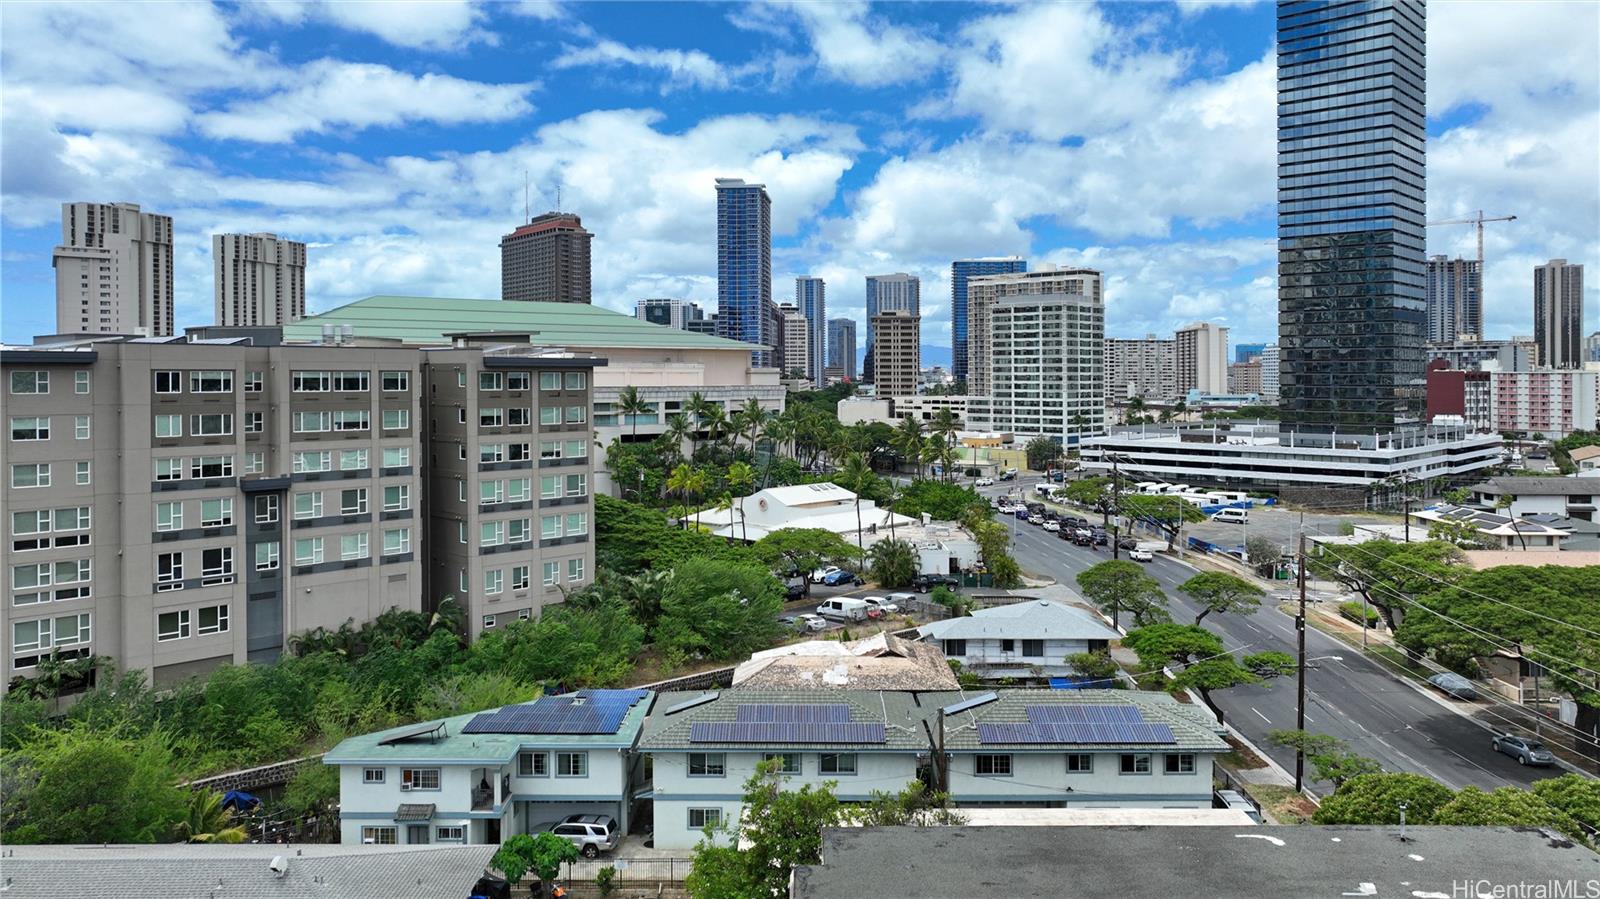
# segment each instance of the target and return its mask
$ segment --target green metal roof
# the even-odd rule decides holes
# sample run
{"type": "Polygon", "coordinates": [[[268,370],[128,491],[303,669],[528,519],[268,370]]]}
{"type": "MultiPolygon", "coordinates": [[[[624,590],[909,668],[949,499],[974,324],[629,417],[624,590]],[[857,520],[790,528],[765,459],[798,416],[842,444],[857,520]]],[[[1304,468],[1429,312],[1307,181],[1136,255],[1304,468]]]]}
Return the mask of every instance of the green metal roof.
{"type": "Polygon", "coordinates": [[[323,756],[323,764],[390,764],[407,762],[456,763],[507,763],[521,750],[545,748],[627,749],[633,745],[646,719],[654,697],[648,695],[628,710],[615,734],[531,734],[463,733],[464,726],[482,712],[474,712],[439,720],[398,727],[345,739],[323,756]],[[436,723],[444,724],[443,735],[432,739],[425,737],[381,745],[389,737],[416,731],[436,723]]]}
{"type": "Polygon", "coordinates": [[[639,348],[749,350],[755,347],[742,342],[658,325],[601,307],[580,303],[558,303],[378,295],[358,300],[287,325],[283,329],[285,341],[313,342],[321,339],[323,325],[352,325],[355,337],[388,339],[410,344],[439,344],[447,342],[446,333],[506,331],[531,334],[534,344],[580,348],[639,348]]]}
{"type": "Polygon", "coordinates": [[[1098,752],[1160,752],[1189,751],[1220,752],[1230,748],[1220,735],[1221,727],[1204,706],[1181,703],[1167,693],[1129,690],[1066,690],[1017,688],[938,694],[924,694],[921,698],[925,706],[949,705],[988,692],[998,694],[998,701],[946,717],[946,749],[953,752],[1030,751],[1061,751],[1063,747],[1098,752]],[[1138,708],[1145,721],[1170,725],[1175,739],[1173,744],[1086,744],[1064,743],[995,744],[980,742],[977,724],[1024,723],[1029,721],[1027,707],[1046,705],[1132,705],[1138,708]]]}

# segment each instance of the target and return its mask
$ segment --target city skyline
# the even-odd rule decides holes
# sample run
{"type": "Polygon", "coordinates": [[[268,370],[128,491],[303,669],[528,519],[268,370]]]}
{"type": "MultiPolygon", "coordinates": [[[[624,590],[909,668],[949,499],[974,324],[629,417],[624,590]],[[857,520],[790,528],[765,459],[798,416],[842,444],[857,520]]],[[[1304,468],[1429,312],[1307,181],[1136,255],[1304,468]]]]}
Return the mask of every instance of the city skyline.
{"type": "MultiPolygon", "coordinates": [[[[595,231],[595,303],[627,312],[641,296],[682,296],[715,307],[714,205],[706,185],[716,174],[767,183],[774,201],[774,279],[814,274],[836,284],[829,314],[864,321],[863,276],[902,269],[924,281],[924,344],[950,345],[949,265],[956,258],[1017,253],[1039,264],[1092,265],[1106,272],[1108,333],[1133,337],[1203,318],[1228,325],[1241,340],[1272,341],[1271,40],[1271,6],[941,7],[739,11],[635,6],[629,12],[578,4],[549,7],[424,7],[379,17],[307,7],[252,14],[197,4],[152,38],[121,12],[95,20],[105,33],[71,75],[33,52],[73,29],[77,10],[4,9],[6,112],[12,123],[4,202],[6,340],[53,330],[41,305],[50,295],[49,251],[61,202],[132,202],[174,219],[178,327],[210,321],[210,234],[269,231],[311,246],[307,299],[313,312],[377,292],[496,296],[495,244],[522,209],[522,171],[529,170],[537,209],[561,201],[595,231]],[[1122,68],[1068,62],[1037,72],[1040,94],[993,95],[1024,57],[1007,36],[1025,26],[1067,28],[1086,50],[1127,52],[1122,68]],[[76,100],[83,88],[142,71],[127,87],[154,113],[135,117],[76,100]],[[1214,189],[1183,197],[1159,175],[1177,153],[1214,189]],[[1105,98],[1142,94],[1126,106],[1045,103],[1080,81],[1105,98]],[[1155,138],[1145,154],[1119,163],[1106,155],[1120,140],[1155,138]],[[529,59],[550,63],[536,86],[508,75],[529,59]],[[1094,191],[1078,179],[1092,169],[1109,185],[1094,191]],[[623,185],[601,175],[613,169],[637,174],[623,185]],[[151,166],[168,167],[171,178],[146,178],[151,166]]],[[[1469,17],[1459,4],[1438,4],[1429,16],[1430,220],[1483,208],[1520,219],[1488,234],[1486,336],[1532,332],[1531,269],[1553,257],[1584,263],[1600,256],[1596,175],[1583,156],[1600,132],[1594,58],[1594,8],[1527,3],[1469,17]],[[1498,61],[1492,79],[1478,62],[1486,53],[1498,61]]],[[[1471,227],[1429,228],[1429,254],[1472,256],[1471,227]]],[[[1600,290],[1586,285],[1587,319],[1600,322],[1600,290]]]]}

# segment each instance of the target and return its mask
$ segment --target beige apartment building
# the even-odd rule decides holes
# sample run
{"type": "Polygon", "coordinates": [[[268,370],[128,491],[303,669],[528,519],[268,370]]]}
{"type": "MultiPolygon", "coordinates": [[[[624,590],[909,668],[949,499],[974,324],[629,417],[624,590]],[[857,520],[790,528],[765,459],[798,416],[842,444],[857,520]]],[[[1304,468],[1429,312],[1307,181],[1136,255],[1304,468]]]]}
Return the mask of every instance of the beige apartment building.
{"type": "Polygon", "coordinates": [[[369,621],[387,609],[428,610],[450,595],[464,605],[472,636],[514,618],[531,616],[592,576],[588,443],[569,436],[567,417],[588,416],[590,368],[600,361],[523,346],[422,351],[414,347],[278,343],[273,329],[250,329],[235,336],[193,340],[113,337],[0,349],[6,404],[3,495],[7,600],[0,609],[7,678],[32,675],[42,658],[98,655],[165,685],[231,663],[276,659],[295,633],[369,621]]]}
{"type": "Polygon", "coordinates": [[[1178,329],[1175,334],[1175,386],[1177,396],[1184,396],[1191,390],[1198,390],[1204,394],[1222,394],[1228,392],[1228,328],[1205,322],[1196,322],[1178,329]]]}
{"type": "Polygon", "coordinates": [[[872,338],[870,346],[875,392],[876,396],[889,398],[916,395],[920,379],[920,314],[899,309],[880,312],[869,319],[872,338]]]}
{"type": "Polygon", "coordinates": [[[62,242],[53,251],[52,263],[56,279],[56,330],[64,334],[136,334],[148,336],[170,336],[174,330],[173,249],[173,224],[170,216],[142,212],[137,204],[119,203],[110,204],[78,202],[62,204],[62,242]]]}
{"type": "Polygon", "coordinates": [[[270,233],[212,235],[213,248],[215,323],[222,326],[275,326],[302,319],[305,314],[305,287],[306,247],[304,243],[280,238],[270,233]]]}
{"type": "Polygon", "coordinates": [[[1120,405],[1136,397],[1155,403],[1167,402],[1177,394],[1175,373],[1176,363],[1175,341],[1171,338],[1158,338],[1152,333],[1141,339],[1107,338],[1104,343],[1106,403],[1120,405]]]}

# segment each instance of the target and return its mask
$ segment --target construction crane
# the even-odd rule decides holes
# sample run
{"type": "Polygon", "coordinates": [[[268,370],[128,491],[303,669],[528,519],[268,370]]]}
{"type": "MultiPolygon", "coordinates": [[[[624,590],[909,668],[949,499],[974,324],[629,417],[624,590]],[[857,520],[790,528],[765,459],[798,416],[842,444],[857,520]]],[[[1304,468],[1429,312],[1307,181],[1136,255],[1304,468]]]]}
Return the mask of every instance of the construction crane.
{"type": "Polygon", "coordinates": [[[1479,297],[1481,303],[1483,292],[1483,285],[1486,280],[1484,266],[1483,226],[1485,222],[1513,221],[1517,219],[1516,215],[1489,217],[1485,217],[1481,209],[1475,217],[1444,220],[1427,222],[1427,226],[1436,226],[1462,224],[1476,224],[1477,236],[1477,254],[1479,282],[1479,297]]]}

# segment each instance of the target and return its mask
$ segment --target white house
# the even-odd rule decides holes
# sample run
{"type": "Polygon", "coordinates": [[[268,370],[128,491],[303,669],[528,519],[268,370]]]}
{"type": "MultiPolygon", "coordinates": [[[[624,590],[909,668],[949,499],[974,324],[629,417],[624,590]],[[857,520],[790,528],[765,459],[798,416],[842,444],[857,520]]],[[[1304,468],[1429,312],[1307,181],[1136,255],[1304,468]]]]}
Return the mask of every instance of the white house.
{"type": "Polygon", "coordinates": [[[1494,508],[1502,496],[1512,496],[1507,514],[1520,518],[1532,514],[1555,514],[1588,521],[1600,521],[1600,477],[1587,476],[1574,478],[1514,476],[1494,478],[1470,488],[1477,502],[1488,508],[1494,508]]]}
{"type": "MultiPolygon", "coordinates": [[[[697,518],[700,525],[711,529],[717,536],[754,542],[773,531],[785,528],[811,528],[832,531],[854,543],[857,534],[858,512],[855,493],[833,483],[819,483],[767,488],[745,498],[729,511],[713,507],[699,511],[697,518]]],[[[862,499],[859,508],[859,522],[865,543],[869,545],[881,537],[889,536],[894,529],[920,524],[919,520],[879,508],[874,500],[862,499]]]]}
{"type": "Polygon", "coordinates": [[[896,791],[918,778],[945,785],[955,805],[1112,808],[1210,808],[1212,759],[1228,748],[1217,722],[1203,707],[1181,704],[1166,694],[1131,691],[1003,690],[992,693],[771,690],[735,690],[661,695],[640,739],[639,751],[651,759],[656,849],[688,849],[701,839],[705,827],[735,821],[741,813],[744,784],[762,760],[779,761],[787,787],[836,782],[836,795],[844,802],[867,802],[874,791],[896,791]],[[949,763],[936,765],[942,746],[949,763]]]}
{"type": "Polygon", "coordinates": [[[1418,521],[1412,530],[1430,531],[1435,523],[1451,523],[1469,527],[1475,530],[1478,540],[1498,550],[1555,551],[1563,549],[1563,542],[1571,536],[1569,532],[1532,520],[1511,517],[1446,504],[1412,512],[1410,516],[1418,521]]]}
{"type": "Polygon", "coordinates": [[[1122,636],[1092,612],[1043,599],[977,610],[970,616],[935,621],[918,629],[921,640],[939,642],[947,657],[982,678],[1032,678],[1069,676],[1075,673],[1065,659],[1072,654],[1106,649],[1109,642],[1122,636]]]}
{"type": "Polygon", "coordinates": [[[498,843],[514,834],[532,832],[540,825],[577,813],[612,815],[626,833],[636,742],[655,694],[641,690],[587,690],[345,739],[325,755],[322,762],[340,768],[341,843],[356,844],[498,843]]]}

